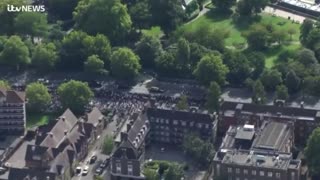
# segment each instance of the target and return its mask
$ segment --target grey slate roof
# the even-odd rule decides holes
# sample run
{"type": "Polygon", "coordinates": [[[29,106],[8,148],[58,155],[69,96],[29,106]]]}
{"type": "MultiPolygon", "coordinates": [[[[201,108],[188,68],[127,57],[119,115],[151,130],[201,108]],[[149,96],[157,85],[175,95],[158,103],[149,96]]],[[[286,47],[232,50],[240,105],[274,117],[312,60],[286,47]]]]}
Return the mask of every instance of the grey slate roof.
{"type": "Polygon", "coordinates": [[[26,169],[10,168],[9,173],[8,180],[25,180],[23,179],[28,178],[31,180],[55,180],[56,178],[54,173],[47,172],[36,170],[30,169],[26,169]]]}

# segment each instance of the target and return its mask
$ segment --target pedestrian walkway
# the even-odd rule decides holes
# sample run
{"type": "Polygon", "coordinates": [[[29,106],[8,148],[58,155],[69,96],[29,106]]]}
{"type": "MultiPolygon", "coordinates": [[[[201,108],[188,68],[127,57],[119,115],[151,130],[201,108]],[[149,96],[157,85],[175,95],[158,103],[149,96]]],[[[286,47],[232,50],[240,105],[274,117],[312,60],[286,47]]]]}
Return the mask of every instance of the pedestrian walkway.
{"type": "Polygon", "coordinates": [[[302,23],[306,18],[306,17],[289,12],[273,8],[274,7],[267,6],[264,10],[265,13],[271,14],[277,16],[282,17],[288,19],[286,18],[290,17],[290,19],[296,22],[302,23]]]}

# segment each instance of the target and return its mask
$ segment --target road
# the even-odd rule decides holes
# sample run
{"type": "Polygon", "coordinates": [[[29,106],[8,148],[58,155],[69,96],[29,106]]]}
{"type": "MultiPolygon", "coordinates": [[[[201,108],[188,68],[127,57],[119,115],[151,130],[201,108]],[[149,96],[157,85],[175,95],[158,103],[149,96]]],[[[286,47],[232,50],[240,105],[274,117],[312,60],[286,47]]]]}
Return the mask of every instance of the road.
{"type": "MultiPolygon", "coordinates": [[[[91,151],[88,152],[88,155],[83,162],[78,163],[80,164],[78,165],[82,167],[82,170],[86,164],[87,161],[94,155],[98,156],[97,157],[97,161],[93,164],[87,166],[89,166],[89,171],[88,175],[84,176],[80,175],[77,176],[77,175],[72,178],[72,180],[93,180],[94,172],[95,174],[95,169],[106,159],[107,155],[106,155],[101,152],[101,148],[103,144],[104,138],[104,137],[109,136],[113,136],[113,132],[116,128],[116,122],[114,121],[108,124],[108,125],[104,130],[100,136],[100,137],[94,144],[91,150],[91,151]]],[[[107,168],[106,168],[102,175],[104,178],[106,180],[108,179],[108,175],[107,168]]]]}

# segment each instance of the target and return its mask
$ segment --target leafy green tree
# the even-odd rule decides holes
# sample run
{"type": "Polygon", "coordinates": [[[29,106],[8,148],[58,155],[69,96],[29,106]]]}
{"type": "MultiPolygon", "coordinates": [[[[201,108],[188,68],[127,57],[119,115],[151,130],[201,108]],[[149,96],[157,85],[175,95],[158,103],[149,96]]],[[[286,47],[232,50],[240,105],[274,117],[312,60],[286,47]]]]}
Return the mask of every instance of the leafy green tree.
{"type": "Polygon", "coordinates": [[[206,106],[210,112],[218,111],[219,109],[219,98],[220,100],[221,90],[219,84],[218,84],[215,82],[211,82],[209,88],[207,97],[206,102],[206,106]]]}
{"type": "Polygon", "coordinates": [[[320,42],[319,44],[320,40],[320,29],[316,28],[315,28],[311,30],[307,37],[307,38],[305,42],[305,46],[311,49],[315,49],[318,45],[319,47],[320,42]]]}
{"type": "Polygon", "coordinates": [[[59,63],[60,67],[64,69],[78,69],[76,70],[82,69],[84,63],[90,55],[98,55],[100,59],[104,61],[106,67],[108,67],[110,59],[111,52],[111,48],[110,43],[106,36],[99,34],[95,36],[91,36],[81,31],[74,31],[69,34],[65,36],[62,42],[60,56],[61,54],[61,60],[59,63]]]}
{"type": "Polygon", "coordinates": [[[3,63],[8,65],[15,66],[18,71],[22,65],[26,65],[30,63],[29,49],[28,48],[24,43],[19,36],[11,36],[6,42],[4,45],[3,51],[0,54],[0,58],[3,63]]]}
{"type": "Polygon", "coordinates": [[[56,48],[56,47],[53,43],[49,43],[47,44],[39,44],[36,46],[32,55],[32,64],[37,67],[38,70],[43,72],[45,71],[52,70],[55,66],[56,63],[58,59],[58,54],[56,48]]]}
{"type": "Polygon", "coordinates": [[[320,128],[316,128],[309,137],[308,142],[307,140],[307,145],[305,149],[305,155],[310,173],[312,174],[310,175],[315,175],[320,176],[320,136],[320,128]]]}
{"type": "Polygon", "coordinates": [[[267,43],[269,36],[268,37],[268,32],[265,27],[260,24],[254,24],[249,28],[248,32],[244,33],[244,34],[247,39],[248,44],[251,49],[256,50],[262,50],[267,47],[267,43]]]}
{"type": "Polygon", "coordinates": [[[312,51],[308,49],[303,49],[299,51],[296,57],[297,62],[298,61],[306,67],[310,67],[315,65],[319,63],[318,62],[315,56],[315,53],[312,51]]]}
{"type": "Polygon", "coordinates": [[[227,76],[227,80],[232,84],[243,84],[244,81],[250,76],[251,70],[250,64],[247,58],[243,53],[239,52],[226,51],[223,58],[224,62],[229,69],[230,70],[227,76]]]}
{"type": "Polygon", "coordinates": [[[165,180],[177,180],[182,178],[183,176],[183,171],[181,167],[177,164],[173,163],[168,169],[167,171],[166,169],[165,176],[165,180]]]}
{"type": "Polygon", "coordinates": [[[288,89],[289,93],[294,93],[298,91],[300,87],[301,83],[301,79],[297,76],[294,70],[290,70],[287,74],[286,76],[285,83],[288,89]]]}
{"type": "Polygon", "coordinates": [[[229,32],[223,29],[218,29],[209,28],[205,25],[199,25],[201,26],[197,26],[193,32],[186,31],[182,29],[177,30],[176,35],[176,36],[181,37],[181,36],[188,40],[189,42],[193,43],[197,43],[207,48],[212,50],[216,50],[220,52],[223,52],[225,48],[225,39],[229,37],[229,32]]]}
{"type": "Polygon", "coordinates": [[[260,80],[258,80],[254,83],[253,88],[253,94],[252,101],[257,104],[261,104],[265,103],[266,99],[266,93],[263,85],[260,80]]]}
{"type": "Polygon", "coordinates": [[[161,1],[157,0],[150,0],[150,9],[152,14],[152,18],[154,23],[161,26],[162,29],[166,32],[173,30],[179,25],[182,24],[183,21],[186,15],[182,7],[182,1],[172,0],[163,0],[161,1]]]}
{"type": "Polygon", "coordinates": [[[159,175],[157,171],[158,170],[156,170],[149,168],[145,168],[143,173],[145,176],[147,180],[157,180],[159,179],[159,175]]]}
{"type": "Polygon", "coordinates": [[[4,80],[0,80],[0,88],[8,90],[12,89],[11,88],[11,87],[8,81],[4,80]]]}
{"type": "Polygon", "coordinates": [[[266,70],[262,73],[261,77],[261,81],[264,86],[265,87],[267,91],[274,91],[276,88],[276,86],[282,83],[282,76],[280,72],[276,70],[266,70]]]}
{"type": "Polygon", "coordinates": [[[96,55],[91,55],[91,57],[90,55],[84,65],[84,67],[85,71],[90,73],[94,73],[98,74],[99,73],[103,73],[104,71],[104,62],[96,55]]]}
{"type": "Polygon", "coordinates": [[[74,12],[74,18],[76,22],[76,26],[89,34],[94,35],[100,33],[105,35],[110,38],[111,42],[115,43],[119,43],[123,41],[128,32],[130,31],[132,23],[130,16],[127,11],[127,7],[118,0],[81,0],[78,4],[74,12]]]}
{"type": "Polygon", "coordinates": [[[127,48],[119,48],[112,53],[111,60],[111,73],[117,78],[123,80],[133,80],[138,74],[141,67],[140,63],[140,59],[131,49],[127,48]]]}
{"type": "Polygon", "coordinates": [[[23,13],[19,13],[15,19],[15,28],[18,33],[27,36],[25,35],[30,35],[31,37],[32,42],[34,42],[34,37],[43,37],[47,34],[49,27],[47,20],[46,14],[38,12],[21,12],[23,13]]]}
{"type": "Polygon", "coordinates": [[[290,41],[292,41],[292,36],[297,33],[296,29],[294,28],[289,28],[287,32],[288,33],[290,37],[290,41]]]}
{"type": "Polygon", "coordinates": [[[187,110],[189,107],[188,103],[188,99],[186,95],[182,95],[184,96],[181,96],[179,101],[178,102],[176,106],[178,110],[187,110]]]}
{"type": "Polygon", "coordinates": [[[289,96],[288,89],[285,85],[278,85],[276,88],[276,99],[278,99],[287,100],[289,96]]]}
{"type": "Polygon", "coordinates": [[[213,144],[207,141],[204,141],[194,134],[186,134],[183,140],[182,147],[186,154],[189,155],[194,158],[200,163],[205,166],[209,164],[212,160],[214,156],[214,149],[213,144]]]}
{"type": "Polygon", "coordinates": [[[217,10],[224,11],[229,10],[236,2],[236,0],[212,0],[212,4],[217,8],[219,9],[217,10]]]}
{"type": "Polygon", "coordinates": [[[155,36],[147,35],[143,35],[140,40],[136,45],[135,51],[139,56],[141,59],[141,63],[143,67],[154,67],[156,58],[162,53],[162,46],[159,38],[155,36]]]}
{"type": "Polygon", "coordinates": [[[271,32],[271,39],[275,41],[278,45],[282,45],[282,43],[286,40],[288,36],[288,32],[282,29],[277,29],[271,32]]]}
{"type": "Polygon", "coordinates": [[[60,85],[57,90],[60,101],[62,104],[64,109],[65,108],[70,108],[72,111],[77,112],[83,112],[85,107],[93,96],[94,95],[90,88],[89,88],[88,84],[80,81],[79,81],[72,80],[67,82],[60,85]]]}
{"type": "Polygon", "coordinates": [[[150,4],[148,0],[142,0],[138,1],[131,6],[128,7],[128,10],[132,20],[134,26],[140,28],[146,28],[150,26],[152,15],[150,11],[150,4]]]}
{"type": "Polygon", "coordinates": [[[253,67],[252,77],[255,79],[259,77],[263,71],[265,66],[265,57],[263,53],[257,52],[252,52],[247,56],[248,58],[248,60],[251,65],[249,66],[253,67]]]}
{"type": "Polygon", "coordinates": [[[176,65],[176,57],[174,53],[169,51],[164,51],[156,60],[156,68],[158,73],[164,76],[177,76],[177,72],[179,71],[176,65]]]}
{"type": "Polygon", "coordinates": [[[58,19],[65,20],[73,19],[72,18],[72,14],[76,7],[79,0],[48,0],[47,3],[48,1],[47,9],[48,7],[49,15],[50,15],[58,19]]]}
{"type": "Polygon", "coordinates": [[[112,151],[114,147],[113,140],[114,139],[110,136],[106,136],[104,140],[103,147],[103,153],[105,154],[109,154],[107,155],[111,154],[112,151]]]}
{"type": "Polygon", "coordinates": [[[261,12],[267,6],[269,2],[269,0],[240,0],[237,4],[237,9],[236,11],[242,16],[250,16],[254,13],[256,15],[261,12]]]}
{"type": "Polygon", "coordinates": [[[28,4],[26,0],[1,0],[0,3],[0,17],[1,23],[0,30],[0,34],[12,35],[15,33],[14,22],[15,17],[21,13],[19,12],[9,12],[7,9],[7,5],[12,5],[18,7],[28,4]]]}
{"type": "Polygon", "coordinates": [[[37,83],[32,83],[27,86],[26,91],[26,96],[28,100],[27,105],[28,109],[31,111],[36,112],[40,112],[45,110],[50,103],[51,101],[51,96],[48,91],[48,88],[44,85],[40,83],[36,82],[37,83]]]}
{"type": "Polygon", "coordinates": [[[190,47],[189,43],[186,39],[183,38],[179,39],[179,40],[177,44],[177,57],[176,57],[178,62],[183,69],[187,68],[186,65],[187,67],[190,63],[190,47]]]}
{"type": "Polygon", "coordinates": [[[320,89],[320,77],[318,76],[309,76],[307,77],[306,77],[303,84],[303,88],[306,93],[313,96],[320,96],[319,87],[320,89]]]}
{"type": "Polygon", "coordinates": [[[201,82],[206,85],[209,85],[211,81],[215,81],[219,84],[222,85],[225,83],[227,72],[228,74],[229,70],[227,66],[223,64],[221,57],[214,54],[210,54],[206,55],[201,59],[197,65],[197,66],[193,73],[197,79],[201,82]]]}
{"type": "Polygon", "coordinates": [[[307,39],[309,34],[313,28],[314,27],[314,23],[313,20],[307,19],[305,19],[301,25],[300,28],[300,40],[302,44],[306,44],[307,39]]]}

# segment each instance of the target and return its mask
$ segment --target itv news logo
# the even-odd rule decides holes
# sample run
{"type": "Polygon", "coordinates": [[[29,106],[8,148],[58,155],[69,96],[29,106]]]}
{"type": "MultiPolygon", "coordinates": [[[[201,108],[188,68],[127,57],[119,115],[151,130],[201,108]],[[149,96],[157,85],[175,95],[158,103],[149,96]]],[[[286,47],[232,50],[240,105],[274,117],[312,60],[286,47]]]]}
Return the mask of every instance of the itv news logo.
{"type": "Polygon", "coordinates": [[[7,11],[10,12],[45,12],[45,6],[43,5],[27,5],[17,6],[11,5],[7,5],[7,11]]]}

